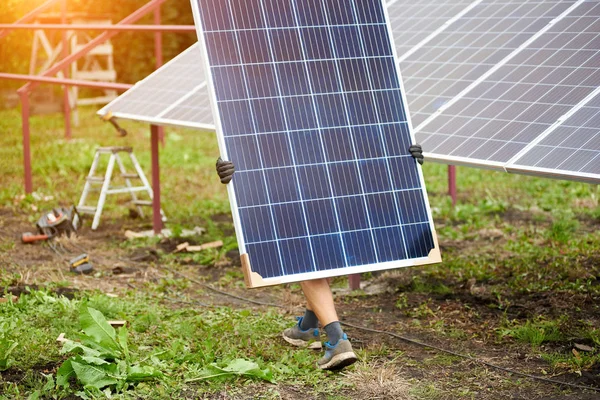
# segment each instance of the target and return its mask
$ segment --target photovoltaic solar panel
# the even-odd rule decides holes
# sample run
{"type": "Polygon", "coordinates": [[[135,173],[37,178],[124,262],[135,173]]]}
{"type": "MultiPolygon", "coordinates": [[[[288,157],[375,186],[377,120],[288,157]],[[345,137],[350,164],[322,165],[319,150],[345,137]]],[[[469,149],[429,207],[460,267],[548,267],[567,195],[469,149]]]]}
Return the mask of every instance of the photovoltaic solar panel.
{"type": "Polygon", "coordinates": [[[497,165],[501,168],[523,149],[591,93],[600,84],[600,23],[600,2],[577,2],[562,13],[550,24],[529,39],[531,40],[495,66],[467,90],[456,96],[444,108],[442,113],[432,117],[418,129],[422,144],[430,153],[442,152],[448,156],[488,165],[497,165]]]}
{"type": "Polygon", "coordinates": [[[543,174],[550,177],[556,177],[570,179],[575,175],[580,179],[587,180],[591,182],[600,182],[600,97],[598,88],[591,96],[591,100],[562,122],[555,125],[538,140],[530,145],[526,152],[506,167],[509,172],[543,174]]]}
{"type": "MultiPolygon", "coordinates": [[[[554,163],[558,171],[548,173],[552,166],[515,168],[515,157],[519,158],[559,123],[564,120],[570,111],[582,106],[575,101],[597,86],[593,80],[599,66],[594,57],[586,62],[586,54],[595,51],[596,39],[590,45],[585,42],[595,28],[597,1],[479,0],[470,1],[426,0],[416,2],[405,0],[389,0],[387,4],[406,89],[417,141],[423,144],[429,160],[529,173],[587,181],[591,178],[582,171],[563,171],[560,166],[565,160],[554,157],[547,158],[547,163],[554,163]],[[588,85],[575,89],[564,99],[557,98],[565,89],[563,82],[554,86],[546,75],[558,76],[566,72],[574,79],[589,72],[588,85]],[[543,60],[548,53],[556,50],[542,43],[552,36],[555,44],[565,40],[571,42],[549,60],[543,60]],[[510,113],[509,106],[514,110],[522,109],[524,114],[514,121],[498,117],[510,113]],[[528,73],[524,81],[519,83],[519,73],[528,73]],[[569,57],[567,64],[561,65],[559,57],[569,57]],[[504,105],[503,114],[493,112],[504,105]],[[548,109],[536,116],[540,106],[548,109]],[[568,29],[559,28],[565,24],[572,24],[568,29]],[[521,92],[525,93],[522,98],[515,98],[521,92]]],[[[195,45],[103,109],[101,115],[111,110],[115,116],[160,124],[214,129],[204,74],[193,70],[194,66],[203,62],[200,49],[195,45]]],[[[553,157],[567,153],[554,152],[553,157]]],[[[580,151],[594,151],[583,147],[580,151]]],[[[597,183],[597,175],[591,175],[597,183]]],[[[565,130],[559,129],[554,136],[565,130]]],[[[293,87],[283,88],[289,92],[293,87]]]]}
{"type": "MultiPolygon", "coordinates": [[[[430,137],[421,134],[420,124],[434,114],[437,110],[486,73],[568,8],[574,1],[555,0],[551,1],[525,0],[512,1],[508,0],[486,0],[478,3],[464,15],[446,27],[428,42],[424,44],[408,58],[404,58],[401,64],[414,127],[420,140],[430,137]]],[[[436,152],[433,148],[427,148],[428,152],[447,154],[447,147],[436,152]]],[[[401,12],[394,4],[390,12],[401,12]]],[[[411,17],[402,11],[403,18],[409,21],[411,17]]]]}
{"type": "Polygon", "coordinates": [[[195,44],[143,80],[99,111],[99,115],[105,115],[110,111],[115,117],[140,121],[163,125],[171,125],[205,129],[215,129],[212,120],[212,112],[206,86],[206,77],[203,71],[197,67],[201,62],[201,53],[199,46],[195,44]],[[190,102],[193,106],[189,106],[190,102]]]}
{"type": "MultiPolygon", "coordinates": [[[[419,1],[409,0],[389,0],[387,4],[397,55],[402,57],[408,52],[431,34],[437,31],[446,24],[450,20],[472,4],[473,0],[424,0],[419,1]]],[[[407,76],[403,71],[403,77],[406,82],[407,76]]]]}
{"type": "Polygon", "coordinates": [[[223,157],[234,162],[236,170],[232,183],[228,185],[240,250],[248,285],[258,286],[434,262],[440,259],[420,169],[408,151],[412,139],[383,3],[378,0],[191,0],[208,67],[219,142],[223,157]]]}

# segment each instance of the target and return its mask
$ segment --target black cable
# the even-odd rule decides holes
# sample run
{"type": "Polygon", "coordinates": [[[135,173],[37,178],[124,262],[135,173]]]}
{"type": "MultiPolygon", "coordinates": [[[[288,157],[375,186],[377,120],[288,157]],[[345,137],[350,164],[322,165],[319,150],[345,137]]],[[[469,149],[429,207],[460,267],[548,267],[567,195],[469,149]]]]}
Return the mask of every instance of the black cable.
{"type": "Polygon", "coordinates": [[[224,296],[235,298],[239,300],[259,305],[268,306],[273,307],[284,308],[284,306],[277,304],[265,302],[260,301],[246,298],[223,291],[213,287],[213,286],[207,284],[193,278],[191,278],[179,272],[173,270],[165,266],[160,266],[170,272],[183,278],[191,281],[201,286],[224,296]]]}
{"type": "Polygon", "coordinates": [[[600,392],[600,388],[585,386],[556,380],[528,374],[500,366],[466,355],[449,350],[433,345],[428,344],[391,332],[358,326],[347,322],[340,322],[342,325],[351,327],[357,329],[374,333],[385,334],[422,347],[426,347],[462,358],[502,371],[513,374],[548,383],[572,387],[585,390],[591,390],[600,392]]]}
{"type": "MultiPolygon", "coordinates": [[[[449,350],[433,345],[428,344],[391,332],[369,328],[352,324],[347,322],[339,322],[343,325],[356,329],[369,332],[388,335],[418,346],[429,348],[461,358],[469,360],[489,367],[494,369],[528,378],[534,380],[561,386],[567,386],[584,390],[590,390],[600,392],[600,388],[592,387],[555,380],[525,373],[514,370],[497,365],[466,355],[449,350]]],[[[285,308],[284,306],[277,304],[258,301],[229,293],[215,288],[196,279],[190,278],[183,274],[164,266],[162,268],[191,281],[203,287],[207,288],[220,294],[240,300],[256,304],[280,308],[285,308]]]]}

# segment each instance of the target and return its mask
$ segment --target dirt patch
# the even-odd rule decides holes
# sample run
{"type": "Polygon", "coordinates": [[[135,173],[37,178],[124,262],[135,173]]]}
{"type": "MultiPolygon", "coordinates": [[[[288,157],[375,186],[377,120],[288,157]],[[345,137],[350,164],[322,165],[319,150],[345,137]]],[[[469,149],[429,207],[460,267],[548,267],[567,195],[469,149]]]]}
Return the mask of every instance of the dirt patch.
{"type": "Polygon", "coordinates": [[[72,288],[64,287],[48,288],[33,284],[35,285],[22,285],[10,287],[6,288],[6,292],[18,297],[22,294],[26,294],[33,290],[48,290],[48,292],[54,294],[58,296],[63,296],[69,299],[73,299],[79,291],[72,288]]]}
{"type": "Polygon", "coordinates": [[[32,373],[36,375],[47,374],[55,374],[61,363],[62,362],[53,362],[48,364],[40,365],[34,365],[30,371],[24,371],[19,369],[15,367],[12,367],[5,371],[0,371],[0,377],[2,377],[2,380],[6,382],[19,383],[26,377],[28,373],[32,373]]]}

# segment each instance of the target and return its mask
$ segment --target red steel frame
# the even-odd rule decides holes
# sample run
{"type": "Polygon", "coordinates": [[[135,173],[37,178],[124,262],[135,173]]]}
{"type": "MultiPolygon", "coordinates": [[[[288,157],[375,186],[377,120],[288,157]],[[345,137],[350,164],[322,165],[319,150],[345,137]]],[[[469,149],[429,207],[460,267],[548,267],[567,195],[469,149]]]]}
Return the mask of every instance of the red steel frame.
{"type": "MultiPolygon", "coordinates": [[[[160,6],[167,0],[151,0],[140,8],[114,25],[69,25],[66,20],[67,0],[49,0],[12,24],[0,24],[0,39],[16,29],[51,29],[63,31],[62,38],[62,59],[39,76],[14,74],[0,73],[0,79],[19,80],[28,82],[17,91],[21,100],[22,112],[23,155],[24,171],[24,184],[26,193],[33,192],[31,160],[30,129],[30,113],[29,94],[41,83],[59,84],[64,86],[63,103],[65,122],[65,139],[71,139],[71,111],[67,87],[75,86],[124,91],[128,89],[133,85],[113,83],[85,81],[68,79],[68,69],[71,64],[87,54],[97,46],[108,40],[120,32],[131,31],[149,31],[154,32],[156,69],[163,65],[162,40],[162,32],[195,32],[195,27],[191,25],[161,25],[161,17],[160,6]],[[69,55],[68,51],[67,30],[97,30],[103,32],[89,42],[78,51],[69,55]],[[61,3],[61,24],[30,24],[26,23],[60,1],[61,3]],[[154,14],[154,25],[132,25],[151,12],[154,14]],[[52,77],[59,72],[63,72],[63,78],[52,77]]],[[[151,126],[152,175],[153,191],[153,226],[156,233],[160,232],[163,226],[160,211],[159,141],[163,142],[163,127],[151,126]]]]}

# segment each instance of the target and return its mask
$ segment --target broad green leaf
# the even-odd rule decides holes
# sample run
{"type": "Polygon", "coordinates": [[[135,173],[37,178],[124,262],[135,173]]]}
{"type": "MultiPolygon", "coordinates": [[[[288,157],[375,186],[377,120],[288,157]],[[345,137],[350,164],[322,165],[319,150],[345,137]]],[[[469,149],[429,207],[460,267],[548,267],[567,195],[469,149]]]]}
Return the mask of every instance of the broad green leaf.
{"type": "Polygon", "coordinates": [[[225,371],[229,371],[234,372],[238,374],[246,374],[256,370],[260,370],[259,365],[254,362],[243,359],[236,359],[231,361],[227,366],[223,368],[225,371]]]}
{"type": "Polygon", "coordinates": [[[237,375],[257,378],[265,380],[274,384],[272,374],[268,369],[262,370],[260,368],[256,363],[243,359],[235,359],[229,363],[226,367],[221,368],[215,364],[211,364],[201,372],[201,377],[186,380],[186,382],[190,382],[207,379],[211,379],[219,377],[223,377],[229,375],[237,375]]]}
{"type": "Polygon", "coordinates": [[[39,400],[41,395],[41,391],[39,390],[37,390],[35,391],[27,397],[27,400],[39,400]]]}
{"type": "Polygon", "coordinates": [[[60,354],[64,354],[72,352],[76,350],[81,350],[83,355],[94,357],[99,357],[102,353],[96,350],[77,342],[67,339],[66,339],[60,352],[60,354]]]}
{"type": "Polygon", "coordinates": [[[46,377],[47,381],[42,390],[45,393],[50,391],[54,389],[56,385],[55,384],[54,378],[52,374],[47,374],[49,375],[42,374],[46,377]]]}
{"type": "MultiPolygon", "coordinates": [[[[81,362],[71,361],[71,364],[78,379],[84,387],[93,387],[99,389],[118,383],[118,378],[110,368],[111,365],[105,366],[99,366],[80,363],[81,362]]],[[[116,368],[116,365],[112,364],[116,368]]]]}
{"type": "Polygon", "coordinates": [[[88,356],[82,356],[81,359],[87,363],[89,364],[98,365],[110,364],[109,362],[103,359],[98,357],[88,356]]]}
{"type": "Polygon", "coordinates": [[[75,375],[73,368],[71,363],[72,359],[67,359],[61,366],[57,371],[57,377],[56,382],[57,386],[65,388],[69,387],[69,379],[75,375]]]}
{"type": "Polygon", "coordinates": [[[114,359],[120,357],[122,353],[118,349],[110,348],[106,346],[96,342],[96,339],[83,335],[82,335],[80,339],[82,344],[100,353],[101,356],[103,356],[114,359]]]}
{"type": "Polygon", "coordinates": [[[85,306],[81,308],[80,317],[80,325],[85,334],[94,339],[99,344],[114,350],[118,350],[118,345],[116,341],[116,333],[114,329],[107,321],[103,314],[99,311],[90,307],[85,306]]]}
{"type": "Polygon", "coordinates": [[[142,381],[152,380],[157,378],[161,378],[163,376],[161,372],[150,366],[132,366],[129,370],[127,376],[127,381],[133,382],[142,381]]]}
{"type": "Polygon", "coordinates": [[[124,326],[120,328],[119,327],[118,333],[117,340],[126,359],[128,360],[129,358],[129,354],[127,341],[128,337],[128,330],[124,326]]]}
{"type": "Polygon", "coordinates": [[[13,364],[9,359],[9,357],[15,348],[17,347],[18,343],[14,341],[6,339],[2,339],[4,340],[0,343],[0,371],[6,370],[13,364]]]}

